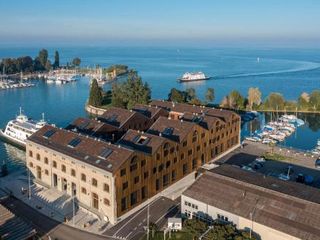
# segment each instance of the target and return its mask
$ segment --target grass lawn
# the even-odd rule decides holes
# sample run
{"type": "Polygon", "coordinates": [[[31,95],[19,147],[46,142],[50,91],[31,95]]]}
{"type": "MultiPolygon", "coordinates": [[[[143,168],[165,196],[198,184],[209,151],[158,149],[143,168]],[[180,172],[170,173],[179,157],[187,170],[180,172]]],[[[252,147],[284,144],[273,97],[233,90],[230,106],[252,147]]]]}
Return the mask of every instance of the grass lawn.
{"type": "Polygon", "coordinates": [[[295,160],[294,159],[290,157],[284,156],[280,154],[276,153],[275,153],[268,152],[264,153],[263,157],[268,160],[281,161],[291,162],[295,160]]]}
{"type": "MultiPolygon", "coordinates": [[[[193,240],[193,236],[188,233],[184,232],[172,232],[171,234],[171,238],[169,238],[169,233],[166,234],[166,239],[169,240],[193,240]]],[[[154,237],[153,239],[150,231],[150,240],[162,240],[164,239],[163,232],[161,231],[157,231],[159,232],[156,232],[154,237]]],[[[141,240],[146,240],[147,238],[146,234],[141,240]]]]}

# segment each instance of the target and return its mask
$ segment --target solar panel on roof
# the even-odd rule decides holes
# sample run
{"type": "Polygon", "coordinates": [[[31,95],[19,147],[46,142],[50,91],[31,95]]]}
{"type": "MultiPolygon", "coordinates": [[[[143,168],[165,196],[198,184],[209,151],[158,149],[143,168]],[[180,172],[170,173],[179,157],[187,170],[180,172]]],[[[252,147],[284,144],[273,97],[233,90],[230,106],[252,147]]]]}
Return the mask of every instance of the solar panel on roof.
{"type": "Polygon", "coordinates": [[[48,139],[49,138],[57,131],[54,129],[52,129],[47,131],[43,134],[43,137],[48,139]]]}
{"type": "Polygon", "coordinates": [[[116,120],[118,116],[119,115],[113,114],[112,116],[108,118],[108,121],[112,122],[116,121],[116,120]]]}
{"type": "Polygon", "coordinates": [[[99,157],[105,159],[113,152],[112,149],[106,148],[105,147],[99,155],[99,157]]]}
{"type": "Polygon", "coordinates": [[[81,124],[80,124],[79,128],[81,129],[85,129],[89,124],[90,122],[86,120],[86,121],[81,124]]]}
{"type": "Polygon", "coordinates": [[[165,135],[172,135],[173,134],[173,130],[174,130],[172,127],[168,127],[164,129],[162,133],[165,135]]]}
{"type": "Polygon", "coordinates": [[[68,144],[68,146],[73,148],[77,146],[81,141],[81,139],[77,138],[75,138],[71,140],[68,144]]]}

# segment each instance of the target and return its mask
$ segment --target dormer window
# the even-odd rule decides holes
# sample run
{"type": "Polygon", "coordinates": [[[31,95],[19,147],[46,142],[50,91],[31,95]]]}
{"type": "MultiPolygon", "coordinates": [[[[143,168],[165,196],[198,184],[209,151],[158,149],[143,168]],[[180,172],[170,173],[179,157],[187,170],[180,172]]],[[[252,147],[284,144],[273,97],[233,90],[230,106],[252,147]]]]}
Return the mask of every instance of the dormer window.
{"type": "Polygon", "coordinates": [[[81,140],[82,139],[76,138],[72,139],[68,144],[68,148],[69,147],[73,148],[80,144],[81,140]]]}
{"type": "Polygon", "coordinates": [[[137,140],[136,143],[142,145],[146,145],[149,141],[150,139],[148,137],[144,136],[141,135],[137,140]]]}

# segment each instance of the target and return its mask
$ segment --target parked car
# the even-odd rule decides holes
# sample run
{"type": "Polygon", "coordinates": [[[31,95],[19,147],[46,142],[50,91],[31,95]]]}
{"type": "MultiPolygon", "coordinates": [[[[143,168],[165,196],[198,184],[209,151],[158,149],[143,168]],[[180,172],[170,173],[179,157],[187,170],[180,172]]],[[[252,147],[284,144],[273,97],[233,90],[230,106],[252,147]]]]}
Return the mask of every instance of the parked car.
{"type": "Polygon", "coordinates": [[[266,162],[266,159],[263,157],[259,157],[255,159],[256,162],[260,162],[261,163],[266,162]]]}
{"type": "Polygon", "coordinates": [[[247,166],[242,166],[241,169],[248,171],[254,172],[254,171],[251,167],[247,166]]]}
{"type": "Polygon", "coordinates": [[[290,176],[289,176],[286,174],[282,174],[284,173],[280,174],[279,174],[278,178],[282,180],[286,181],[290,180],[290,176]]]}

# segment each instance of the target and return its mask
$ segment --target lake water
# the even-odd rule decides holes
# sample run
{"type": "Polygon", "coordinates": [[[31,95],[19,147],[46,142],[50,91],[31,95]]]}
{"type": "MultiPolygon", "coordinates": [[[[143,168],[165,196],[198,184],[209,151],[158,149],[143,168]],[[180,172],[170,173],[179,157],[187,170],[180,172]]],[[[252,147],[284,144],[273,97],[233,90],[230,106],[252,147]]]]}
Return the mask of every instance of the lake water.
{"type": "MultiPolygon", "coordinates": [[[[65,63],[75,57],[81,57],[83,66],[93,66],[97,64],[104,66],[115,64],[125,64],[137,70],[144,81],[148,82],[152,90],[152,97],[158,99],[167,98],[168,93],[171,88],[185,89],[189,87],[195,88],[199,97],[203,99],[206,90],[209,86],[215,89],[216,102],[220,102],[222,98],[232,90],[235,89],[246,95],[249,87],[259,87],[265,97],[271,92],[281,92],[288,99],[295,99],[304,91],[309,92],[320,87],[320,49],[231,49],[155,48],[93,47],[79,47],[75,48],[58,48],[61,63],[65,63]],[[179,83],[175,80],[186,71],[203,71],[207,76],[212,76],[213,80],[193,83],[179,83]]],[[[33,88],[0,91],[0,127],[4,127],[9,120],[15,117],[21,105],[27,115],[35,119],[39,119],[43,111],[50,123],[54,123],[58,126],[63,127],[78,116],[85,116],[84,105],[88,96],[89,86],[88,79],[82,78],[79,82],[60,86],[54,85],[48,85],[43,82],[37,82],[37,86],[33,88]]],[[[297,134],[287,139],[285,144],[299,148],[306,149],[312,148],[317,138],[320,138],[319,128],[307,125],[298,129],[297,134]]],[[[0,58],[7,57],[16,57],[24,55],[36,56],[39,50],[35,48],[0,48],[0,58]]],[[[16,159],[12,150],[8,151],[6,146],[0,143],[0,159],[16,159]]],[[[55,49],[48,48],[51,60],[55,49]]],[[[314,122],[320,121],[316,114],[314,122]]],[[[106,89],[111,88],[107,84],[106,89]]]]}

